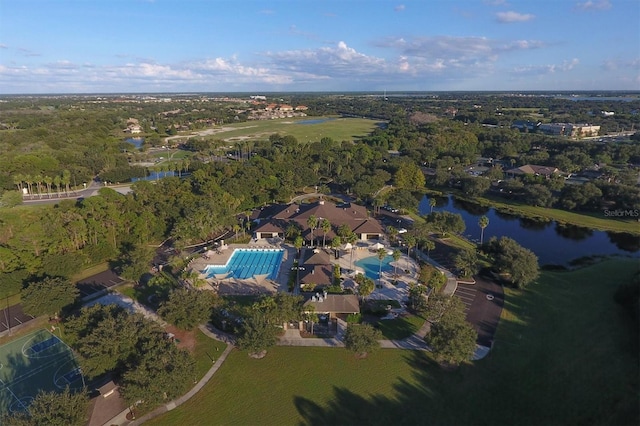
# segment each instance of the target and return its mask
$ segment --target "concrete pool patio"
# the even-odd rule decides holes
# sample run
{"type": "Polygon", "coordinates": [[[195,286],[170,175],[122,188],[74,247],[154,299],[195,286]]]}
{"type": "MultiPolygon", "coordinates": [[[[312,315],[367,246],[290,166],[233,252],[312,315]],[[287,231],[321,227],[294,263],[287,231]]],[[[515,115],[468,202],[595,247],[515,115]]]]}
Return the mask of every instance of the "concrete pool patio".
{"type": "MultiPolygon", "coordinates": [[[[279,239],[258,239],[246,244],[234,244],[224,245],[219,249],[210,250],[191,261],[188,268],[200,274],[200,278],[205,279],[219,294],[234,295],[261,294],[288,291],[288,280],[297,254],[295,248],[279,239]],[[213,278],[207,278],[203,272],[208,265],[224,265],[230,259],[235,249],[283,249],[284,253],[276,278],[272,280],[263,275],[257,275],[249,279],[226,278],[219,279],[213,278]]],[[[389,264],[394,267],[391,271],[383,272],[380,280],[375,279],[376,288],[369,298],[376,299],[391,299],[405,302],[408,298],[408,290],[410,283],[416,283],[419,267],[415,260],[408,258],[405,252],[398,262],[393,261],[389,264]],[[395,265],[399,276],[394,277],[395,265]]],[[[339,250],[340,254],[339,258],[331,261],[339,264],[343,272],[343,287],[357,290],[357,285],[353,279],[357,273],[365,272],[354,264],[358,261],[367,258],[377,256],[375,247],[379,242],[374,242],[360,242],[351,249],[347,250],[339,250]]],[[[307,247],[301,250],[307,250],[312,249],[307,247]]]]}

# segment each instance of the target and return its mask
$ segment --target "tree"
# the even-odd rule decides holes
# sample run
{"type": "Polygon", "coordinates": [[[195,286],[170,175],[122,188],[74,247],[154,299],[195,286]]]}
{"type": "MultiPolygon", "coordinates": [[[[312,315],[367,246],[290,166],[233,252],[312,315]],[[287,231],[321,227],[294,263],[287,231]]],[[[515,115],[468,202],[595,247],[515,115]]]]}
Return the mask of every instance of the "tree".
{"type": "Polygon", "coordinates": [[[210,318],[215,300],[215,295],[209,291],[186,290],[186,287],[172,291],[167,301],[163,302],[158,310],[158,314],[171,324],[183,329],[190,330],[205,322],[210,318]]]}
{"type": "Polygon", "coordinates": [[[484,230],[488,225],[489,224],[489,220],[487,216],[484,215],[480,217],[479,220],[478,224],[481,229],[481,234],[480,245],[484,244],[483,243],[483,240],[484,230]]]}
{"type": "Polygon", "coordinates": [[[20,411],[10,416],[2,416],[2,423],[15,426],[31,426],[36,425],[59,426],[82,426],[86,424],[88,420],[88,407],[89,399],[85,388],[78,392],[72,392],[68,386],[61,393],[56,391],[46,392],[41,390],[28,406],[28,413],[20,411]]]}
{"type": "Polygon", "coordinates": [[[315,241],[314,243],[315,238],[314,231],[318,226],[318,219],[315,215],[311,215],[307,220],[307,225],[309,228],[311,232],[311,245],[315,247],[315,241]]]}
{"type": "Polygon", "coordinates": [[[454,365],[470,360],[475,350],[476,345],[477,333],[464,319],[464,306],[458,298],[451,296],[446,311],[442,314],[438,321],[432,324],[430,332],[425,337],[425,341],[431,348],[435,357],[438,361],[454,365]]]}
{"type": "Polygon", "coordinates": [[[324,218],[320,223],[320,228],[322,229],[323,233],[323,249],[326,245],[326,234],[330,231],[332,226],[331,225],[330,221],[328,219],[324,218]]]}
{"type": "Polygon", "coordinates": [[[369,324],[349,324],[344,337],[344,342],[347,349],[354,352],[358,358],[365,358],[370,353],[380,348],[379,340],[382,338],[382,333],[369,324]]]}
{"type": "Polygon", "coordinates": [[[304,241],[302,237],[303,236],[297,235],[294,241],[294,246],[296,249],[299,256],[300,248],[301,250],[304,241]]]}
{"type": "Polygon", "coordinates": [[[426,286],[430,287],[436,292],[440,290],[442,286],[446,283],[446,276],[438,269],[432,265],[428,263],[423,263],[420,268],[420,271],[418,277],[418,281],[426,286]]]}
{"type": "Polygon", "coordinates": [[[384,248],[380,248],[377,252],[377,256],[379,260],[379,284],[381,284],[382,275],[381,273],[381,269],[382,261],[387,255],[387,250],[384,248]]]}
{"type": "Polygon", "coordinates": [[[358,285],[358,292],[361,297],[366,297],[373,292],[375,288],[375,284],[373,280],[369,278],[362,274],[357,274],[354,280],[355,280],[358,285]]]}
{"type": "Polygon", "coordinates": [[[437,203],[435,198],[433,197],[432,197],[430,198],[429,199],[430,213],[433,213],[433,209],[436,205],[437,203]]]}
{"type": "Polygon", "coordinates": [[[415,283],[411,283],[409,287],[408,302],[409,308],[416,312],[420,314],[426,311],[427,307],[427,295],[428,291],[427,287],[421,284],[415,283]]]}
{"type": "Polygon", "coordinates": [[[431,213],[426,217],[427,223],[440,232],[443,237],[450,233],[460,233],[464,231],[466,226],[462,217],[460,214],[453,213],[446,211],[431,213]]]}
{"type": "Polygon", "coordinates": [[[254,310],[251,314],[244,319],[238,341],[238,346],[242,349],[248,351],[249,356],[256,358],[261,358],[266,355],[267,349],[275,345],[277,338],[277,328],[266,320],[265,315],[261,312],[254,310]]]}
{"type": "Polygon", "coordinates": [[[435,249],[435,242],[429,239],[426,239],[423,243],[423,248],[427,250],[427,256],[429,256],[431,250],[435,249]]]}
{"type": "Polygon", "coordinates": [[[79,291],[73,282],[61,277],[46,277],[29,283],[21,292],[21,302],[24,312],[32,316],[49,315],[56,315],[65,307],[74,303],[76,299],[79,295],[79,291]]]}
{"type": "Polygon", "coordinates": [[[397,276],[397,264],[400,258],[401,258],[401,254],[400,250],[396,249],[395,249],[392,254],[394,261],[394,275],[397,276]]]}
{"type": "Polygon", "coordinates": [[[458,251],[454,256],[454,263],[455,267],[459,269],[463,277],[470,277],[478,272],[478,257],[476,251],[472,249],[465,248],[458,251]]]}
{"type": "Polygon", "coordinates": [[[539,275],[539,266],[537,256],[531,251],[521,246],[513,239],[506,237],[499,238],[501,239],[492,238],[488,244],[486,250],[489,255],[493,257],[494,263],[494,267],[500,272],[506,275],[511,282],[518,288],[523,288],[536,279],[539,275]]]}
{"type": "Polygon", "coordinates": [[[124,253],[120,256],[119,261],[120,274],[123,278],[138,282],[140,281],[141,276],[149,271],[150,265],[154,255],[153,249],[143,245],[135,246],[131,245],[124,249],[124,253]]]}
{"type": "Polygon", "coordinates": [[[163,331],[159,329],[159,333],[154,333],[150,336],[142,336],[138,346],[139,353],[132,366],[122,375],[121,392],[124,399],[130,406],[141,400],[146,407],[154,407],[162,402],[171,400],[181,395],[196,381],[195,364],[193,357],[185,350],[177,347],[174,342],[166,338],[163,331]]]}
{"type": "Polygon", "coordinates": [[[407,255],[410,259],[411,256],[410,253],[412,248],[416,246],[417,240],[415,236],[410,234],[404,237],[404,240],[407,246],[407,255]]]}

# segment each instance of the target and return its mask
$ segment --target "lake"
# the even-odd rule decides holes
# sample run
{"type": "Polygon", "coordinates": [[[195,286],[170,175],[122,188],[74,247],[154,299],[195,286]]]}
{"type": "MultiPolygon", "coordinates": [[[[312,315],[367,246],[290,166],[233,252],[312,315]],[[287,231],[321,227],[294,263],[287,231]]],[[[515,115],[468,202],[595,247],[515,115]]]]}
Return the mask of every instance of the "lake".
{"type": "Polygon", "coordinates": [[[326,122],[335,120],[335,118],[323,118],[321,119],[313,119],[298,121],[295,122],[295,124],[309,125],[316,124],[320,124],[326,122]]]}
{"type": "MultiPolygon", "coordinates": [[[[572,225],[563,225],[553,221],[545,222],[528,219],[498,212],[494,209],[459,200],[450,197],[436,197],[437,204],[433,211],[447,211],[461,214],[466,225],[465,236],[471,240],[480,241],[481,230],[477,223],[482,214],[488,217],[489,223],[484,232],[484,242],[488,241],[492,237],[509,237],[515,240],[521,245],[533,251],[538,257],[541,264],[567,265],[571,260],[586,256],[615,254],[636,257],[640,257],[640,237],[629,234],[599,231],[572,225]]],[[[426,195],[419,203],[419,213],[423,215],[430,213],[429,199],[426,195]]]]}
{"type": "Polygon", "coordinates": [[[142,137],[133,137],[125,140],[125,142],[127,142],[134,145],[137,149],[140,149],[145,139],[142,137]]]}

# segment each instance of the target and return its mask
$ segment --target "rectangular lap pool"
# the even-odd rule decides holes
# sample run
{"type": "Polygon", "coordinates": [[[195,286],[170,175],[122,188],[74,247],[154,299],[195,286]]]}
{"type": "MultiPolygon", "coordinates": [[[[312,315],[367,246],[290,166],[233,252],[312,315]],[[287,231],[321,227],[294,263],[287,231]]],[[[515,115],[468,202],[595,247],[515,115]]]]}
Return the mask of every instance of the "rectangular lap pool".
{"type": "Polygon", "coordinates": [[[207,278],[215,278],[222,279],[226,278],[247,279],[256,276],[267,275],[267,279],[276,279],[284,254],[284,249],[235,249],[225,265],[209,265],[203,270],[207,278]]]}

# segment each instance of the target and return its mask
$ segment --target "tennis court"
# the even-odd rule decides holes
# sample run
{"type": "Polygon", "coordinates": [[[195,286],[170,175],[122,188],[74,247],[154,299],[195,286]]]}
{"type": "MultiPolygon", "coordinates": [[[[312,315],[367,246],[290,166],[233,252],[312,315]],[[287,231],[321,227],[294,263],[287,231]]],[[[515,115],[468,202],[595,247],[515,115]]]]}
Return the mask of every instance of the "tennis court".
{"type": "Polygon", "coordinates": [[[62,391],[68,386],[73,390],[82,389],[84,382],[80,369],[70,348],[58,337],[47,330],[40,330],[0,346],[0,413],[8,413],[27,410],[30,403],[40,390],[47,391],[62,391]]]}

